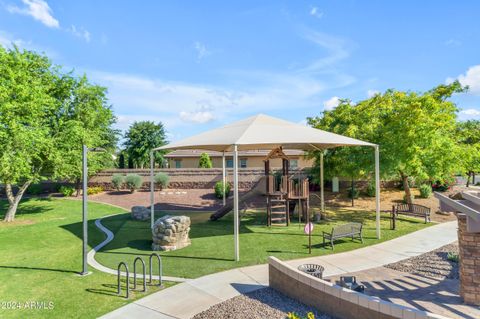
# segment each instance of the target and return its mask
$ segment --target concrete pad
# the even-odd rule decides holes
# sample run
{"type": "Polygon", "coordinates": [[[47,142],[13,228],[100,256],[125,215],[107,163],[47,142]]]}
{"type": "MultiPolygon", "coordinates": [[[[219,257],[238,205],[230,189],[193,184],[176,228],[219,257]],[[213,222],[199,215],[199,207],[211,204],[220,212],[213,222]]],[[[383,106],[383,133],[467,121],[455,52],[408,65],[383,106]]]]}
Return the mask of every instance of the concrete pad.
{"type": "Polygon", "coordinates": [[[262,285],[268,286],[269,282],[268,265],[255,265],[257,266],[253,266],[241,268],[237,269],[254,280],[259,284],[262,285]]]}
{"type": "Polygon", "coordinates": [[[132,303],[127,305],[105,315],[99,318],[104,319],[119,319],[132,318],[153,319],[175,319],[175,317],[170,316],[153,310],[136,304],[132,303]]]}

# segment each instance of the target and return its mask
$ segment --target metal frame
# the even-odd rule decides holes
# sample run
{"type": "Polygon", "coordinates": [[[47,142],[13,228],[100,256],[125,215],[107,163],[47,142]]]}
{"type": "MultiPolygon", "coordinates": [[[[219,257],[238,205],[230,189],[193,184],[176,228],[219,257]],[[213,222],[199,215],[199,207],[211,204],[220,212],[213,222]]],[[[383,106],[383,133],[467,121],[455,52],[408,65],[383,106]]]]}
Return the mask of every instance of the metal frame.
{"type": "Polygon", "coordinates": [[[145,263],[141,257],[136,257],[134,261],[134,272],[133,276],[134,280],[134,285],[133,289],[135,290],[137,285],[136,276],[136,264],[139,259],[141,263],[143,270],[143,292],[146,292],[146,268],[145,263]]]}
{"type": "Polygon", "coordinates": [[[156,253],[152,253],[149,257],[149,272],[150,270],[149,277],[149,282],[152,286],[153,282],[153,264],[152,259],[155,255],[156,256],[159,264],[159,284],[160,288],[163,284],[162,277],[162,261],[160,256],[156,253]]]}
{"type": "Polygon", "coordinates": [[[126,274],[126,297],[128,300],[129,296],[129,270],[127,264],[124,262],[120,262],[117,269],[117,294],[120,295],[121,293],[121,267],[122,265],[125,266],[126,274]]]}

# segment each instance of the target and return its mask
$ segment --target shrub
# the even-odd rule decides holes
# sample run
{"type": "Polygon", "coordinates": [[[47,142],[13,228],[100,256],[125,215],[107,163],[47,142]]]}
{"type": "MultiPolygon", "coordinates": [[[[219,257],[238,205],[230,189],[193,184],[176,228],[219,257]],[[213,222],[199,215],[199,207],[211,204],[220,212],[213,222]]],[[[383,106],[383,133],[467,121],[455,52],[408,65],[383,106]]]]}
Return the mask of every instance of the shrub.
{"type": "Polygon", "coordinates": [[[124,176],[121,174],[114,174],[112,177],[112,184],[114,188],[118,191],[122,188],[124,183],[125,183],[125,176],[124,176]]]}
{"type": "Polygon", "coordinates": [[[480,182],[478,182],[474,185],[476,186],[480,186],[480,182]]]}
{"type": "MultiPolygon", "coordinates": [[[[214,187],[215,192],[215,196],[220,199],[224,198],[223,197],[223,183],[222,181],[218,181],[215,185],[215,189],[214,187]]],[[[227,198],[230,192],[230,188],[231,188],[229,183],[226,183],[225,186],[225,197],[227,198]]]]}
{"type": "Polygon", "coordinates": [[[370,197],[375,197],[376,195],[376,188],[374,183],[372,182],[371,182],[367,185],[366,192],[367,196],[370,197]]]}
{"type": "Polygon", "coordinates": [[[161,172],[160,172],[154,176],[154,182],[159,185],[160,189],[163,189],[168,187],[170,177],[165,173],[161,172]]]}
{"type": "Polygon", "coordinates": [[[432,188],[431,186],[426,184],[423,184],[419,186],[420,196],[422,198],[429,198],[431,196],[432,192],[432,188]]]}
{"type": "Polygon", "coordinates": [[[315,315],[311,312],[308,312],[306,316],[302,316],[297,314],[294,312],[289,312],[287,316],[287,319],[315,319],[315,315]]]}
{"type": "Polygon", "coordinates": [[[348,193],[348,197],[350,198],[357,199],[359,197],[360,193],[360,191],[355,187],[353,188],[349,188],[348,193]]]}
{"type": "Polygon", "coordinates": [[[449,252],[447,255],[447,259],[450,261],[457,263],[459,262],[459,255],[453,252],[449,252]]]}
{"type": "Polygon", "coordinates": [[[75,190],[75,188],[70,186],[66,186],[62,185],[61,187],[60,185],[59,191],[63,196],[68,197],[72,196],[74,194],[75,190]]]}
{"type": "Polygon", "coordinates": [[[137,174],[127,174],[125,180],[126,186],[132,193],[134,192],[142,186],[143,182],[143,180],[141,176],[137,174]]]}
{"type": "Polygon", "coordinates": [[[104,191],[103,187],[99,186],[94,186],[96,187],[88,187],[87,190],[87,194],[89,195],[93,195],[98,194],[104,191]]]}
{"type": "MultiPolygon", "coordinates": [[[[407,203],[407,196],[408,195],[404,194],[403,199],[403,203],[407,203]]],[[[415,202],[414,201],[415,196],[412,194],[410,195],[411,199],[411,203],[415,202]]]]}
{"type": "Polygon", "coordinates": [[[42,192],[42,188],[40,184],[31,184],[28,188],[26,192],[31,195],[37,195],[41,193],[42,192]]]}
{"type": "Polygon", "coordinates": [[[208,154],[206,153],[202,153],[199,160],[199,168],[212,168],[213,166],[212,162],[208,154]]]}

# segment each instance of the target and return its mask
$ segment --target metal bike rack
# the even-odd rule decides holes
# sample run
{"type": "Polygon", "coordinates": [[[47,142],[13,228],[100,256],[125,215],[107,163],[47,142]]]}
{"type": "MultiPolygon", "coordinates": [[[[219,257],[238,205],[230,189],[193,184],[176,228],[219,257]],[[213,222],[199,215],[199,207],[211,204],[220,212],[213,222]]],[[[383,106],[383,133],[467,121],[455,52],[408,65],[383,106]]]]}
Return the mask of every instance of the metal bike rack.
{"type": "Polygon", "coordinates": [[[153,273],[152,266],[152,259],[155,255],[156,256],[159,264],[159,284],[160,288],[163,284],[162,279],[162,264],[161,257],[156,253],[152,253],[149,258],[150,273],[149,276],[149,283],[151,284],[153,283],[152,276],[152,271],[153,273]]]}
{"type": "Polygon", "coordinates": [[[136,289],[137,284],[136,279],[136,274],[137,276],[136,269],[136,264],[138,260],[141,262],[143,270],[143,292],[147,291],[146,290],[146,268],[145,263],[141,257],[136,257],[134,261],[134,275],[133,273],[134,279],[134,288],[132,289],[136,289]]]}
{"type": "Polygon", "coordinates": [[[118,281],[117,292],[119,296],[121,293],[121,279],[120,281],[121,275],[121,267],[122,265],[125,266],[126,274],[126,297],[128,300],[129,296],[129,271],[128,267],[125,262],[120,262],[117,269],[117,283],[118,281]]]}

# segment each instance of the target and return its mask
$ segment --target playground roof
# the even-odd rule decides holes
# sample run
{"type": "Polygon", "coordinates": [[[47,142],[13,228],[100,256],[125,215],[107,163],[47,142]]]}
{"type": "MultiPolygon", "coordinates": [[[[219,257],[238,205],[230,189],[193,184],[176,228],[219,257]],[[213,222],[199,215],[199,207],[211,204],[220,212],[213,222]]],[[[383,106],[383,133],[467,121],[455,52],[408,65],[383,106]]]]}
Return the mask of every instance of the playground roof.
{"type": "Polygon", "coordinates": [[[267,150],[282,147],[286,149],[314,150],[330,148],[341,146],[376,146],[374,144],[332,133],[295,123],[272,117],[262,114],[261,114],[241,120],[216,129],[211,130],[155,149],[153,150],[179,150],[198,149],[224,152],[233,151],[233,145],[237,145],[238,151],[251,150],[267,150]]]}

